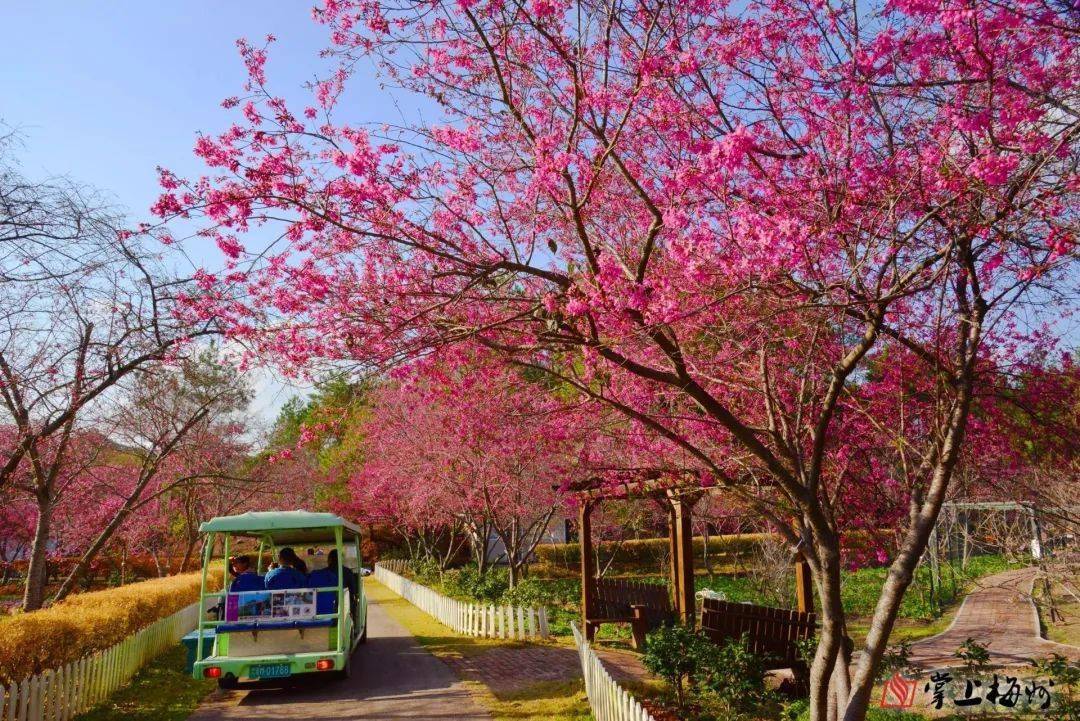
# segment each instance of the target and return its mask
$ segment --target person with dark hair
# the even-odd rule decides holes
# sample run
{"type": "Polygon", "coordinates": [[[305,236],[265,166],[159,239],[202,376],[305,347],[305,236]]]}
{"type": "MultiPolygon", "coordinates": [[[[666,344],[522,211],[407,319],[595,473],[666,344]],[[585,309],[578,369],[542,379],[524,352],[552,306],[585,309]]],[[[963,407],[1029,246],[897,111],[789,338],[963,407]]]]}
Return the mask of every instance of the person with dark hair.
{"type": "Polygon", "coordinates": [[[284,547],[279,553],[279,560],[300,572],[306,576],[308,572],[306,562],[301,559],[291,547],[284,547]]]}
{"type": "Polygon", "coordinates": [[[292,548],[286,547],[279,550],[278,561],[265,576],[265,589],[270,590],[277,590],[307,587],[307,568],[305,563],[300,559],[292,548]]]}
{"type": "MultiPolygon", "coordinates": [[[[318,588],[336,587],[338,582],[338,555],[336,550],[332,550],[328,553],[326,567],[312,571],[308,577],[308,582],[311,587],[318,588]]],[[[350,596],[350,612],[353,612],[358,590],[356,573],[343,564],[343,586],[349,590],[350,596]]],[[[336,609],[336,594],[329,592],[319,592],[317,602],[317,613],[322,614],[334,613],[336,609]]]]}
{"type": "Polygon", "coordinates": [[[230,571],[234,578],[228,591],[235,593],[250,591],[260,591],[265,589],[264,578],[252,570],[252,563],[249,555],[235,555],[229,559],[229,565],[230,571]]]}
{"type": "MultiPolygon", "coordinates": [[[[351,599],[355,602],[358,592],[358,581],[356,573],[350,568],[344,564],[341,566],[343,573],[343,585],[349,589],[351,599]]],[[[338,554],[336,549],[329,552],[327,559],[327,568],[335,571],[335,581],[336,583],[336,572],[338,565],[338,554]]]]}

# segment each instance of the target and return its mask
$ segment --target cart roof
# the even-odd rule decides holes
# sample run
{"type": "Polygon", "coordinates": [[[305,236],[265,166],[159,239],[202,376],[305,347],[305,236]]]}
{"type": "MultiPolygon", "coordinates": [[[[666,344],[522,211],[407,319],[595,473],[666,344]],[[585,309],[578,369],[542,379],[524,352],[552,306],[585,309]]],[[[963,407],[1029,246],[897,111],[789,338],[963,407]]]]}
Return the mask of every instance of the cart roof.
{"type": "Polygon", "coordinates": [[[361,535],[359,527],[346,521],[336,514],[295,510],[293,511],[249,512],[237,515],[216,517],[200,524],[200,533],[217,532],[260,537],[269,537],[275,544],[300,543],[315,543],[334,540],[334,528],[342,528],[344,538],[357,537],[361,535]]]}

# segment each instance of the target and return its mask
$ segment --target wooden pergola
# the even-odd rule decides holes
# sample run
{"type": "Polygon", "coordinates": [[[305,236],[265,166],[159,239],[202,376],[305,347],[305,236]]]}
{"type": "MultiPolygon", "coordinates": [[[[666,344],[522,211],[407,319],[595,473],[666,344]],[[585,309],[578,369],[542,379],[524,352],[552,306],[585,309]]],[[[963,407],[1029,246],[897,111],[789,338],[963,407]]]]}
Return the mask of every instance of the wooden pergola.
{"type": "MultiPolygon", "coordinates": [[[[579,536],[582,590],[582,628],[586,631],[586,611],[593,606],[593,595],[596,584],[595,548],[592,537],[591,513],[601,502],[609,500],[652,499],[666,507],[668,519],[668,536],[670,551],[670,584],[672,608],[683,623],[693,625],[696,619],[692,519],[693,508],[710,489],[678,482],[675,478],[658,473],[638,474],[616,484],[596,478],[573,485],[569,490],[579,498],[579,536]]],[[[798,553],[795,558],[797,610],[807,612],[813,611],[813,592],[809,566],[798,553]]]]}

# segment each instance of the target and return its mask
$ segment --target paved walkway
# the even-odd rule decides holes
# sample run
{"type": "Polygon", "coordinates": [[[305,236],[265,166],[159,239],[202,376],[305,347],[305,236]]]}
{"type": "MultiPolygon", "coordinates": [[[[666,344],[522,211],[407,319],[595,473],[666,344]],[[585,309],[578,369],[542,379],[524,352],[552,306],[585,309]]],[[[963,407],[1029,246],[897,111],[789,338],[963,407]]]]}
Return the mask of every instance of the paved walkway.
{"type": "Polygon", "coordinates": [[[1027,665],[1031,659],[1046,658],[1055,653],[1074,659],[1080,659],[1080,648],[1052,642],[1041,638],[1038,615],[1032,599],[1032,588],[1037,569],[1031,567],[1002,572],[979,580],[974,591],[966,597],[950,627],[940,634],[911,644],[911,660],[914,665],[926,668],[932,668],[962,665],[955,655],[959,647],[970,637],[987,646],[991,656],[991,664],[997,666],[1012,666],[1027,665]]]}
{"type": "Polygon", "coordinates": [[[498,646],[474,655],[450,657],[444,660],[461,678],[482,683],[495,693],[500,694],[522,690],[537,683],[570,680],[581,676],[580,664],[576,651],[566,646],[527,645],[523,646],[498,646]]]}
{"type": "Polygon", "coordinates": [[[414,719],[420,721],[487,721],[492,717],[477,702],[446,664],[421,647],[407,630],[391,618],[376,603],[370,603],[368,642],[358,648],[353,658],[352,677],[346,681],[310,679],[299,685],[287,688],[265,688],[215,693],[190,717],[189,721],[300,719],[315,721],[370,719],[389,721],[397,719],[414,719]]]}
{"type": "MultiPolygon", "coordinates": [[[[577,651],[570,646],[525,645],[521,646],[502,646],[465,657],[453,657],[445,659],[459,676],[467,680],[480,682],[497,694],[519,691],[541,682],[567,681],[581,678],[581,666],[577,651]]],[[[650,674],[644,669],[638,654],[626,651],[593,647],[611,674],[618,681],[635,681],[650,678],[650,674]]]]}

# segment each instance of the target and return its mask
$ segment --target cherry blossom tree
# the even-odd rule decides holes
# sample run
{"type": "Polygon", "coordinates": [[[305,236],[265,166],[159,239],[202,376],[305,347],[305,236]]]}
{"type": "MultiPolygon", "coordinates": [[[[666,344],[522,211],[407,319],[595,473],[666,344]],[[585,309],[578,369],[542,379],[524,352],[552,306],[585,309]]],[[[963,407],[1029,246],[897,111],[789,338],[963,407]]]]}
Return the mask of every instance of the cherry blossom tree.
{"type": "Polygon", "coordinates": [[[331,358],[384,367],[464,342],[485,346],[513,366],[543,375],[626,417],[642,443],[754,510],[804,553],[813,572],[823,627],[811,671],[811,719],[862,719],[899,605],[962,459],[976,398],[1034,346],[1051,350],[1056,330],[1038,325],[1066,304],[1076,254],[1076,15],[1044,0],[804,4],[796,1],[598,4],[560,0],[394,2],[329,0],[315,13],[329,28],[339,70],[317,83],[311,107],[293,110],[269,88],[266,45],[239,44],[250,78],[243,97],[225,101],[243,116],[229,129],[196,145],[212,174],[189,182],[163,170],[160,216],[197,218],[231,262],[223,275],[202,275],[203,294],[186,299],[191,318],[224,318],[235,335],[291,367],[331,358]],[[862,499],[864,516],[882,496],[897,504],[902,531],[861,654],[853,665],[840,594],[841,546],[851,499],[862,499]],[[373,132],[348,123],[349,74],[372,58],[388,82],[433,99],[444,117],[373,132]],[[245,232],[274,224],[283,242],[263,248],[245,232]]]}
{"type": "Polygon", "coordinates": [[[107,487],[114,506],[105,516],[107,520],[98,526],[90,543],[80,550],[80,557],[56,592],[54,600],[61,600],[74,588],[74,584],[133,512],[178,486],[212,479],[216,482],[244,482],[237,476],[236,457],[213,452],[223,450],[222,438],[238,435],[243,429],[233,418],[247,407],[252,395],[244,377],[221,361],[216,348],[212,347],[180,362],[178,368],[158,367],[145,368],[136,375],[133,387],[118,410],[119,417],[113,431],[114,440],[131,449],[135,461],[126,469],[130,472],[116,482],[95,485],[107,487]]]}
{"type": "Polygon", "coordinates": [[[425,362],[411,368],[406,380],[379,389],[374,396],[370,417],[364,428],[365,462],[348,481],[353,496],[349,508],[369,521],[399,523],[420,538],[433,531],[443,536],[442,559],[452,559],[454,533],[463,530],[470,540],[477,565],[482,573],[492,558],[491,539],[497,539],[502,547],[499,559],[507,564],[511,588],[520,580],[535,549],[560,504],[559,492],[580,474],[581,438],[576,432],[585,425],[558,402],[536,388],[520,371],[484,367],[483,358],[471,353],[468,358],[456,357],[454,362],[425,362]]]}
{"type": "Polygon", "coordinates": [[[46,553],[58,484],[86,460],[77,453],[67,462],[96,405],[104,402],[122,380],[147,364],[167,358],[192,339],[213,332],[212,323],[189,324],[174,315],[175,303],[187,283],[166,270],[165,262],[152,248],[158,241],[124,230],[120,218],[92,191],[62,179],[34,183],[22,176],[11,155],[11,138],[0,139],[0,423],[7,429],[0,437],[0,491],[7,492],[17,477],[22,485],[31,477],[37,512],[25,608],[38,608],[42,602],[46,553]]]}
{"type": "Polygon", "coordinates": [[[6,584],[16,576],[16,563],[25,557],[30,548],[33,537],[33,519],[32,506],[28,499],[9,498],[0,508],[0,584],[6,584]]]}

